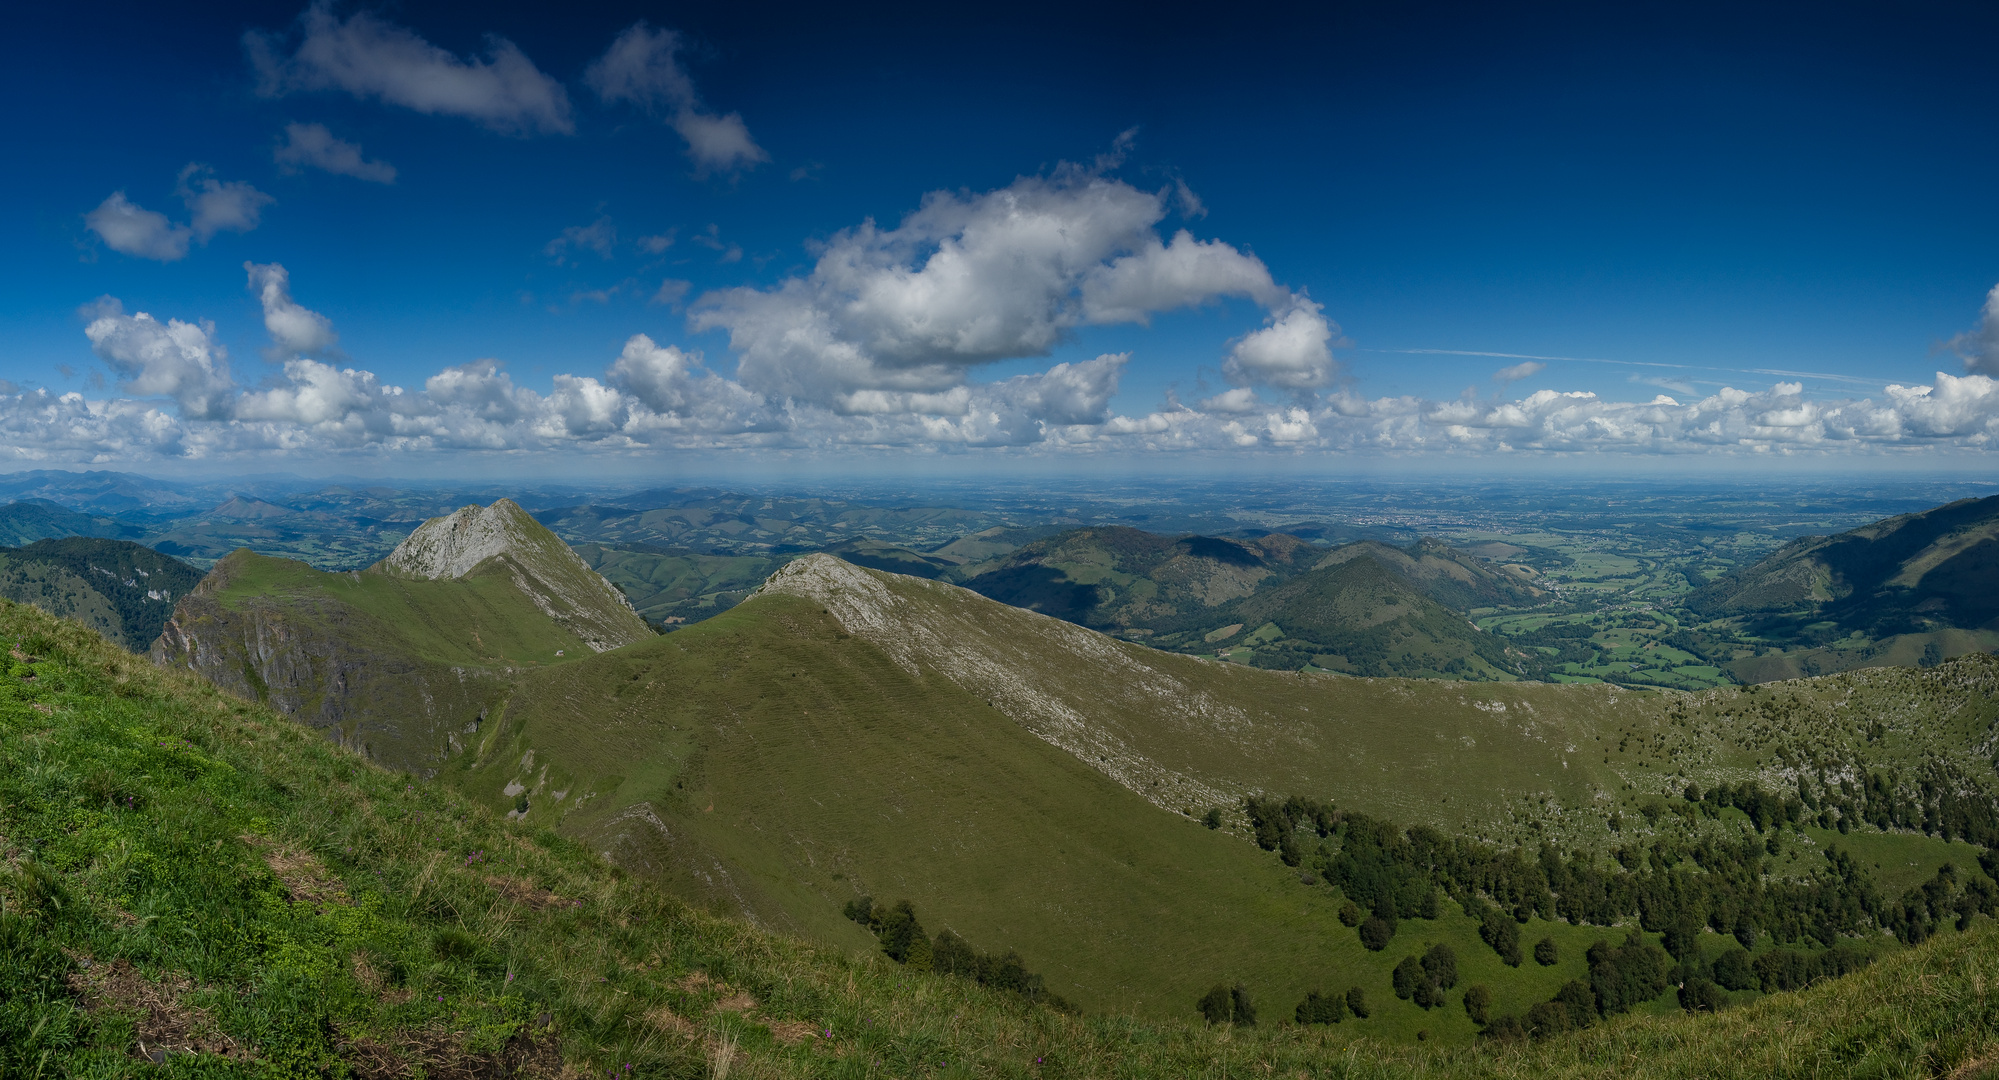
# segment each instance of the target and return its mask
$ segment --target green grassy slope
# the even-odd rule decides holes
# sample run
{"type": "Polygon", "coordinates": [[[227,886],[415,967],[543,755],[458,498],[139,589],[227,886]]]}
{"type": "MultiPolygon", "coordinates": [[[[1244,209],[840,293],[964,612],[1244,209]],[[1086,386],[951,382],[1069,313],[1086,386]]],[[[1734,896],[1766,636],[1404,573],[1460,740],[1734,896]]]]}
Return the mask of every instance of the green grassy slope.
{"type": "Polygon", "coordinates": [[[1838,981],[1712,1016],[1629,1016],[1577,1035],[1522,1047],[1380,1043],[1353,1022],[1305,1030],[1274,1022],[1288,1003],[1262,998],[1263,1025],[1232,1029],[1110,1016],[1066,1017],[948,977],[912,974],[864,950],[818,948],[682,906],[651,885],[607,869],[588,851],[366,762],[269,712],[179,673],[157,671],[82,629],[18,605],[0,605],[0,642],[21,654],[0,690],[0,1072],[10,1076],[159,1076],[446,1075],[834,1078],[937,1076],[1150,1078],[1267,1075],[1372,1078],[1974,1076],[1999,1042],[1999,929],[1984,921],[1838,981]]]}
{"type": "Polygon", "coordinates": [[[269,704],[393,766],[427,772],[465,746],[516,672],[653,635],[616,590],[516,505],[502,498],[487,508],[472,506],[427,522],[384,561],[363,571],[328,574],[298,561],[260,556],[244,548],[226,557],[179,606],[152,649],[156,663],[197,671],[240,696],[269,704]]]}
{"type": "MultiPolygon", "coordinates": [[[[1336,917],[1337,900],[1237,838],[1162,811],[1006,719],[982,699],[935,680],[915,680],[803,599],[772,598],[660,640],[525,678],[489,746],[447,779],[479,794],[495,811],[516,804],[506,790],[526,788],[530,821],[552,821],[628,866],[665,875],[681,893],[818,940],[861,946],[869,939],[839,915],[842,904],[860,895],[913,900],[934,926],[948,926],[984,949],[1016,948],[1057,992],[1091,1009],[1173,1017],[1219,977],[1242,978],[1273,999],[1296,1000],[1331,973],[1384,995],[1400,950],[1371,955],[1336,917]]],[[[1405,937],[1452,941],[1474,969],[1501,967],[1467,919],[1408,925],[1405,937]]],[[[1473,1030],[1461,1012],[1436,1019],[1406,1008],[1363,1026],[1406,1038],[1426,1023],[1468,1038],[1473,1030]]],[[[1591,932],[1566,929],[1577,968],[1518,983],[1508,1002],[1520,1009],[1577,974],[1591,932]]]]}

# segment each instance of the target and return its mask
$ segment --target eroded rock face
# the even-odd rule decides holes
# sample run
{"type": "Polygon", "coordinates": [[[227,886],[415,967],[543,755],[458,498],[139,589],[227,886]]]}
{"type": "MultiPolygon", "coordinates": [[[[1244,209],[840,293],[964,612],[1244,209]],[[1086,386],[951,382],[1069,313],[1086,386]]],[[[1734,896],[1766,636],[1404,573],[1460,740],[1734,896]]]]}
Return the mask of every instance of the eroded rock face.
{"type": "Polygon", "coordinates": [[[512,500],[501,498],[486,508],[471,504],[443,517],[428,520],[403,541],[380,565],[390,572],[433,580],[461,578],[485,560],[501,553],[541,553],[552,535],[512,500]]]}
{"type": "Polygon", "coordinates": [[[572,549],[510,499],[501,499],[486,507],[466,506],[447,516],[431,519],[405,539],[376,569],[395,575],[433,580],[454,580],[485,572],[504,572],[544,614],[560,622],[598,652],[648,639],[653,633],[617,588],[589,567],[572,549]]]}

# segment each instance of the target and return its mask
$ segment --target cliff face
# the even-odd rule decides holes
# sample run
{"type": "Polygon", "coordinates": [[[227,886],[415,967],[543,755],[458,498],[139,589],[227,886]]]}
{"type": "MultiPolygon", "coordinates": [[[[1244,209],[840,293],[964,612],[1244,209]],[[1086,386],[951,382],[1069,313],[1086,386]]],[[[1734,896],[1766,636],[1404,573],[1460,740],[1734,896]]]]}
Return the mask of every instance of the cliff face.
{"type": "Polygon", "coordinates": [[[511,674],[507,669],[425,660],[399,647],[403,636],[371,617],[335,600],[295,595],[222,597],[233,577],[260,559],[245,550],[222,560],[194,592],[182,599],[150,653],[155,664],[193,670],[229,693],[266,704],[388,766],[428,775],[473,738],[489,709],[504,698],[511,674]]]}

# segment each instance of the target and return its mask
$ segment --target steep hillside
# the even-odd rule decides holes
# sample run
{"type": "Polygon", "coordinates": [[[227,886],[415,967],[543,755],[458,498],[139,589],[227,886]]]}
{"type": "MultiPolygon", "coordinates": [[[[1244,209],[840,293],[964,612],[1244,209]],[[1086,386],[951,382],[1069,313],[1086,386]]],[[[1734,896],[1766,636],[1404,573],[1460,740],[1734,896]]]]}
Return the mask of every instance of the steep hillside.
{"type": "Polygon", "coordinates": [[[476,574],[504,574],[516,589],[546,616],[599,652],[644,639],[651,634],[623,594],[596,572],[566,544],[509,499],[499,499],[487,507],[469,506],[423,524],[374,569],[392,576],[430,581],[465,579],[476,574]]]}
{"type": "Polygon", "coordinates": [[[1683,606],[1700,618],[1720,621],[1722,630],[1790,651],[1794,655],[1748,659],[1735,665],[1747,678],[1762,679],[1880,664],[1932,662],[1947,656],[1999,647],[1999,495],[1979,500],[1966,499],[1920,513],[1891,518],[1835,536],[1799,539],[1754,565],[1718,578],[1688,595],[1683,606]]]}
{"type": "MultiPolygon", "coordinates": [[[[1976,1076],[1999,1028],[1987,989],[1999,978],[1999,932],[1986,920],[1800,994],[1780,994],[1716,1015],[1624,1015],[1573,1034],[1512,1046],[1379,1042],[1369,1021],[1300,1028],[1286,1023],[1292,1002],[1259,995],[1260,1025],[1207,1027],[1188,1019],[1065,1016],[969,979],[896,966],[874,950],[826,949],[689,909],[644,880],[607,870],[590,851],[359,759],[262,708],[222,695],[184,674],[150,668],[82,629],[17,605],[0,604],[0,645],[16,659],[0,687],[0,1067],[6,1076],[574,1076],[833,1078],[943,1076],[1172,1078],[1215,1075],[1534,1078],[1603,1076],[1666,1077],[1976,1076]]],[[[1423,1011],[1380,990],[1374,1009],[1442,1022],[1462,1010],[1423,1011]]]]}
{"type": "Polygon", "coordinates": [[[382,563],[365,571],[337,574],[240,550],[221,561],[193,593],[181,600],[152,650],[157,663],[194,670],[243,697],[264,702],[392,766],[430,772],[469,738],[517,671],[651,638],[652,632],[617,592],[556,538],[504,499],[483,511],[473,506],[427,523],[382,563]]]}
{"type": "Polygon", "coordinates": [[[1857,629],[1879,637],[1946,627],[1983,628],[1999,619],[1999,495],[1981,500],[1962,500],[1926,512],[1887,519],[1841,535],[1800,539],[1753,566],[1718,579],[1687,596],[1686,607],[1708,617],[1755,616],[1772,628],[1801,629],[1810,623],[1833,622],[1836,636],[1857,629]]]}
{"type": "Polygon", "coordinates": [[[0,548],[0,597],[34,605],[56,616],[76,620],[132,651],[144,652],[161,632],[179,598],[193,590],[202,573],[180,561],[129,541],[78,537],[40,540],[20,548],[0,548]]]}

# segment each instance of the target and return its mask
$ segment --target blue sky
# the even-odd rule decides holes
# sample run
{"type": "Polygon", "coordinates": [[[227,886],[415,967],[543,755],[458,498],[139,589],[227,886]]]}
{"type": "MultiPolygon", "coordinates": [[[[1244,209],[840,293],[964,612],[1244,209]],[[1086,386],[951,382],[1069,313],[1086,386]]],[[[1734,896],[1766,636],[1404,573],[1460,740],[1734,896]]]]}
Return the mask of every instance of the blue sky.
{"type": "Polygon", "coordinates": [[[706,10],[655,5],[242,5],[91,7],[16,15],[5,45],[13,147],[1,260],[0,447],[12,464],[422,471],[688,468],[724,461],[1046,458],[1448,462],[1571,461],[1614,470],[1657,457],[1736,465],[1770,455],[1847,467],[1982,466],[1999,434],[1998,66],[1988,62],[1999,13],[1981,4],[1873,10],[1796,6],[1311,7],[1171,18],[1155,8],[1020,7],[941,19],[931,8],[706,10]]]}

